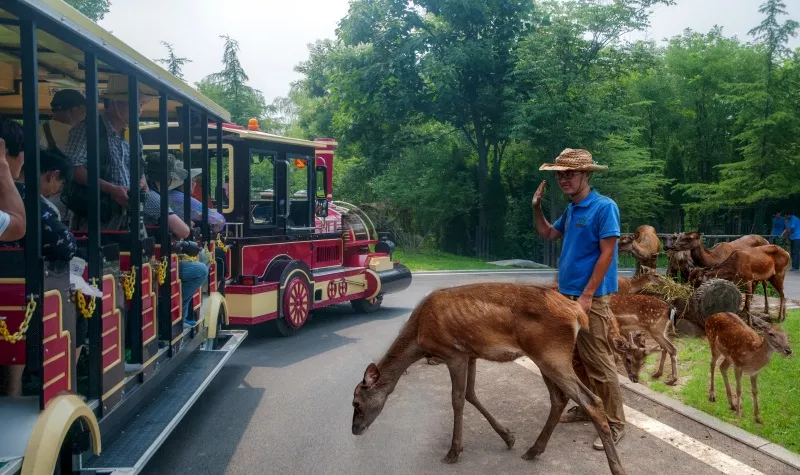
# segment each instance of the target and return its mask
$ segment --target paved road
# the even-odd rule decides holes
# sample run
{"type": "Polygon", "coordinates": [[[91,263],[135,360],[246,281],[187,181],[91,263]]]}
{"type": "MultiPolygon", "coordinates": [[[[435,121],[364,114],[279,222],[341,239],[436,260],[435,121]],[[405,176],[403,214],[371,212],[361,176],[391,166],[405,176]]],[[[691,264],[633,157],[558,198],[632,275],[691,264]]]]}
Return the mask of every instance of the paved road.
{"type": "MultiPolygon", "coordinates": [[[[415,276],[413,285],[402,293],[386,297],[384,310],[369,316],[355,316],[347,305],[319,313],[297,336],[288,339],[273,337],[262,331],[254,330],[145,469],[146,474],[342,474],[346,473],[433,474],[533,473],[552,474],[609,473],[604,453],[590,448],[597,434],[590,424],[558,424],[545,453],[532,463],[519,457],[535,440],[549,412],[549,399],[541,377],[523,364],[478,362],[477,393],[487,408],[516,434],[517,445],[510,451],[473,406],[465,406],[464,450],[457,465],[446,465],[440,461],[449,448],[452,426],[449,377],[445,366],[427,366],[423,360],[411,366],[387,402],[382,414],[366,433],[357,437],[350,434],[352,393],[368,363],[379,359],[399,332],[413,306],[434,288],[482,280],[530,282],[552,280],[552,274],[494,274],[481,276],[459,275],[415,276]]],[[[717,432],[624,390],[629,424],[626,438],[620,443],[619,454],[629,474],[689,473],[694,474],[740,473],[793,474],[800,472],[717,432]]]]}

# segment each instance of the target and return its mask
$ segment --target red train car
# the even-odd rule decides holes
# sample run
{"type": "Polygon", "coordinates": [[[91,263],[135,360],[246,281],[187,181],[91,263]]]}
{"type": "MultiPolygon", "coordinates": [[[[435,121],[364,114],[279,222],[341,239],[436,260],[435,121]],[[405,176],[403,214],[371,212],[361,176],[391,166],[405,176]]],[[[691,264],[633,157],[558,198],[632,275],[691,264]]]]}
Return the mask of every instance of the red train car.
{"type": "MultiPolygon", "coordinates": [[[[225,295],[228,324],[234,325],[253,325],[271,321],[285,337],[294,334],[304,325],[313,310],[349,301],[357,313],[373,312],[381,306],[384,295],[405,290],[411,284],[411,273],[405,266],[392,260],[394,244],[386,238],[380,238],[370,218],[354,205],[333,201],[332,178],[336,142],[331,139],[304,140],[263,133],[252,120],[248,128],[226,123],[219,132],[215,124],[209,124],[209,136],[222,135],[222,149],[212,149],[211,181],[217,192],[213,205],[225,218],[225,242],[224,283],[219,290],[225,295]]],[[[141,127],[145,150],[157,148],[157,127],[141,127]]],[[[169,135],[172,139],[170,148],[179,150],[182,124],[171,122],[169,135]]],[[[197,123],[191,129],[196,133],[197,123]]]]}

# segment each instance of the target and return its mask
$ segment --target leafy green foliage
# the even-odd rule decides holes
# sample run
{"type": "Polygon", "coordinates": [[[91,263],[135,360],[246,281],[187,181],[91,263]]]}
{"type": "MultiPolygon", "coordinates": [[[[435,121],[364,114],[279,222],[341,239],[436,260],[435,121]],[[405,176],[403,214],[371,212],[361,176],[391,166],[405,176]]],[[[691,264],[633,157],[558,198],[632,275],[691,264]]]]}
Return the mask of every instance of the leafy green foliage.
{"type": "Polygon", "coordinates": [[[65,0],[66,2],[87,17],[96,22],[103,19],[104,15],[110,11],[111,4],[110,0],[65,0]]]}
{"type": "Polygon", "coordinates": [[[223,68],[220,72],[209,75],[196,84],[198,91],[227,109],[231,114],[232,121],[237,124],[245,126],[251,118],[262,119],[266,114],[267,107],[262,92],[247,85],[249,79],[238,58],[239,43],[228,35],[224,35],[220,37],[225,40],[223,58],[223,68]]]}
{"type": "Polygon", "coordinates": [[[156,62],[166,65],[169,72],[180,79],[185,81],[182,70],[183,65],[191,61],[190,59],[183,57],[179,57],[175,54],[173,45],[167,42],[161,41],[161,44],[167,48],[168,54],[166,58],[156,59],[156,62]]]}

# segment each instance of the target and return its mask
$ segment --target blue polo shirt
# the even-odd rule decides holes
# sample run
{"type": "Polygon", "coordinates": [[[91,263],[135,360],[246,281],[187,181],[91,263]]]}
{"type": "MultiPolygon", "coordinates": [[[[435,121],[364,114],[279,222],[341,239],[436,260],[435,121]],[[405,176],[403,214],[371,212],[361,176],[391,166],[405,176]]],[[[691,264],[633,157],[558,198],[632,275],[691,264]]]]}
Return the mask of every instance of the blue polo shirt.
{"type": "Polygon", "coordinates": [[[800,219],[796,215],[792,215],[789,219],[787,225],[788,228],[793,230],[789,236],[789,240],[800,240],[800,219]]]}
{"type": "MultiPolygon", "coordinates": [[[[588,283],[600,254],[599,240],[613,236],[620,236],[619,208],[613,200],[592,190],[579,204],[570,203],[565,212],[552,226],[564,235],[561,254],[558,266],[558,274],[559,291],[565,295],[580,296],[588,283]]],[[[595,297],[617,292],[617,252],[615,247],[613,258],[605,277],[595,292],[595,297]]]]}

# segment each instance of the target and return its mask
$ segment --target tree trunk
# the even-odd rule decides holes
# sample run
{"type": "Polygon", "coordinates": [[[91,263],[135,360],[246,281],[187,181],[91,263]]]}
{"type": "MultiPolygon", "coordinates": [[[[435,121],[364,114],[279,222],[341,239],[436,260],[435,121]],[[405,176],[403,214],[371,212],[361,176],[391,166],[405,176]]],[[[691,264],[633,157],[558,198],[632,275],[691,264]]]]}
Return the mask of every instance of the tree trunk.
{"type": "Polygon", "coordinates": [[[704,283],[697,288],[690,299],[686,313],[683,317],[690,320],[701,327],[704,327],[705,320],[713,314],[721,312],[730,312],[737,313],[741,305],[742,295],[737,286],[731,282],[723,279],[713,279],[704,283]]]}

